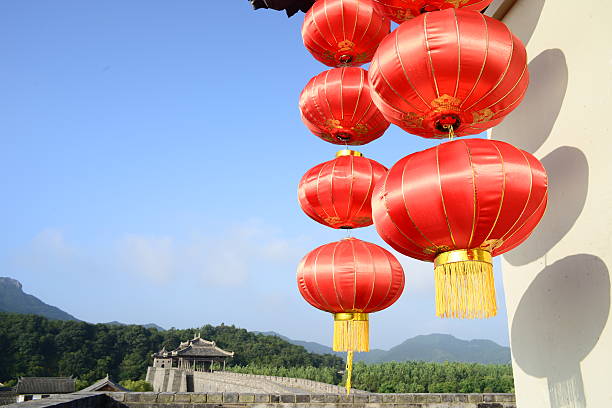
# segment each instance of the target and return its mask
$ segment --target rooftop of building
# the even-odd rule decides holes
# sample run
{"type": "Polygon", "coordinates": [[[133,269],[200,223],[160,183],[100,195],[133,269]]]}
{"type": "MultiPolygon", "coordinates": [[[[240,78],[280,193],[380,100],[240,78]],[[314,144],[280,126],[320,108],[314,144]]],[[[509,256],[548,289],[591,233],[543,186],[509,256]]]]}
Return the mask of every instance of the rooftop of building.
{"type": "Polygon", "coordinates": [[[181,342],[177,348],[171,351],[167,351],[164,346],[158,353],[154,353],[153,357],[161,358],[182,357],[196,357],[200,358],[209,357],[234,357],[234,352],[224,350],[217,346],[215,342],[202,339],[199,334],[192,339],[185,342],[181,342]]]}
{"type": "Polygon", "coordinates": [[[52,394],[73,393],[76,389],[76,379],[69,377],[20,377],[15,388],[16,393],[21,394],[52,394]]]}
{"type": "Polygon", "coordinates": [[[129,390],[117,383],[111,380],[108,375],[104,378],[99,380],[93,384],[79,391],[80,392],[95,392],[99,391],[116,392],[129,392],[129,390]]]}

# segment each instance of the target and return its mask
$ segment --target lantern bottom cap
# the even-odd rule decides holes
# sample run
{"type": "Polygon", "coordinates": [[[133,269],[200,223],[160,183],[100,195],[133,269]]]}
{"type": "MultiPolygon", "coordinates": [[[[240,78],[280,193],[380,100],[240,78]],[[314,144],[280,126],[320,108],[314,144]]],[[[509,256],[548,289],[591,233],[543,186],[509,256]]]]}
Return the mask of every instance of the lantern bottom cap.
{"type": "Polygon", "coordinates": [[[441,265],[459,262],[471,261],[482,262],[492,264],[492,256],[489,251],[477,248],[472,249],[463,249],[444,252],[437,255],[434,261],[434,267],[437,267],[441,265]]]}
{"type": "MultiPolygon", "coordinates": [[[[367,321],[369,320],[368,313],[356,312],[343,312],[339,313],[334,313],[334,320],[337,321],[347,321],[354,320],[367,321]]],[[[351,238],[346,238],[349,239],[351,238]]]]}
{"type": "Polygon", "coordinates": [[[361,152],[354,150],[348,149],[345,149],[341,150],[336,153],[336,157],[349,156],[363,157],[363,155],[361,152]]]}

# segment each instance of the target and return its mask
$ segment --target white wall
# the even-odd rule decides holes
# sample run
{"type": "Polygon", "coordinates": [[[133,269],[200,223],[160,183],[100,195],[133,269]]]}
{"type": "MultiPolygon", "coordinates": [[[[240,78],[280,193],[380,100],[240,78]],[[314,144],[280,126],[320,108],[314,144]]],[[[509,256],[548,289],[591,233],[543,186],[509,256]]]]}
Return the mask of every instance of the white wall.
{"type": "Polygon", "coordinates": [[[612,262],[612,2],[605,0],[518,0],[502,19],[526,44],[530,61],[531,84],[524,103],[491,133],[493,138],[507,141],[534,154],[544,163],[549,175],[549,206],[542,222],[527,242],[503,257],[502,267],[509,323],[518,408],[573,407],[612,408],[612,323],[610,313],[610,273],[612,262]]]}

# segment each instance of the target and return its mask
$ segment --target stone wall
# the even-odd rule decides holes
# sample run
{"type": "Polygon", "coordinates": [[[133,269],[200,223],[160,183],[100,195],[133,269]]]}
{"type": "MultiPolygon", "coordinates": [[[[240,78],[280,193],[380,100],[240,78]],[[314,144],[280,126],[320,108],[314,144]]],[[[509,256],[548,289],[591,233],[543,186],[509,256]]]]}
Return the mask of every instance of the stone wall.
{"type": "Polygon", "coordinates": [[[332,394],[266,394],[244,393],[129,393],[72,394],[55,396],[42,400],[32,401],[5,406],[9,408],[176,408],[305,408],[309,407],[320,408],[516,408],[514,394],[508,394],[332,394]]]}
{"type": "Polygon", "coordinates": [[[0,391],[0,406],[5,405],[12,404],[16,402],[16,393],[13,391],[0,391]]]}
{"type": "Polygon", "coordinates": [[[161,408],[161,405],[169,405],[173,408],[194,408],[233,407],[271,408],[304,408],[308,407],[331,408],[461,408],[516,408],[514,394],[354,394],[350,395],[342,394],[265,394],[243,393],[109,393],[108,395],[116,401],[125,405],[129,408],[161,408]]]}
{"type": "MultiPolygon", "coordinates": [[[[147,367],[146,381],[152,384],[154,392],[187,392],[187,377],[186,379],[187,371],[176,368],[147,367]]],[[[196,390],[188,390],[192,392],[196,390]]]]}
{"type": "MultiPolygon", "coordinates": [[[[343,393],[345,388],[334,385],[303,379],[235,373],[231,372],[196,372],[175,368],[148,367],[146,380],[152,384],[154,392],[227,392],[250,393],[282,393],[297,394],[320,393],[343,393]]],[[[354,393],[364,393],[356,389],[354,393]]]]}

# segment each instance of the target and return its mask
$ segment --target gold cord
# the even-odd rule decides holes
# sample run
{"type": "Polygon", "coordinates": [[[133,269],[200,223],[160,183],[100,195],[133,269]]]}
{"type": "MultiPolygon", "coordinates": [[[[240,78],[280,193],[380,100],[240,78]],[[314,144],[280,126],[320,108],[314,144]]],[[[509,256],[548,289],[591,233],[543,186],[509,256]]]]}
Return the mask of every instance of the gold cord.
{"type": "Polygon", "coordinates": [[[449,124],[444,124],[443,127],[448,130],[449,136],[449,141],[453,140],[454,136],[455,138],[454,130],[453,126],[449,124]]]}
{"type": "Polygon", "coordinates": [[[352,351],[348,351],[347,354],[347,360],[346,367],[347,377],[345,385],[347,393],[347,395],[350,395],[351,385],[352,374],[353,364],[353,358],[354,352],[352,351]]]}

